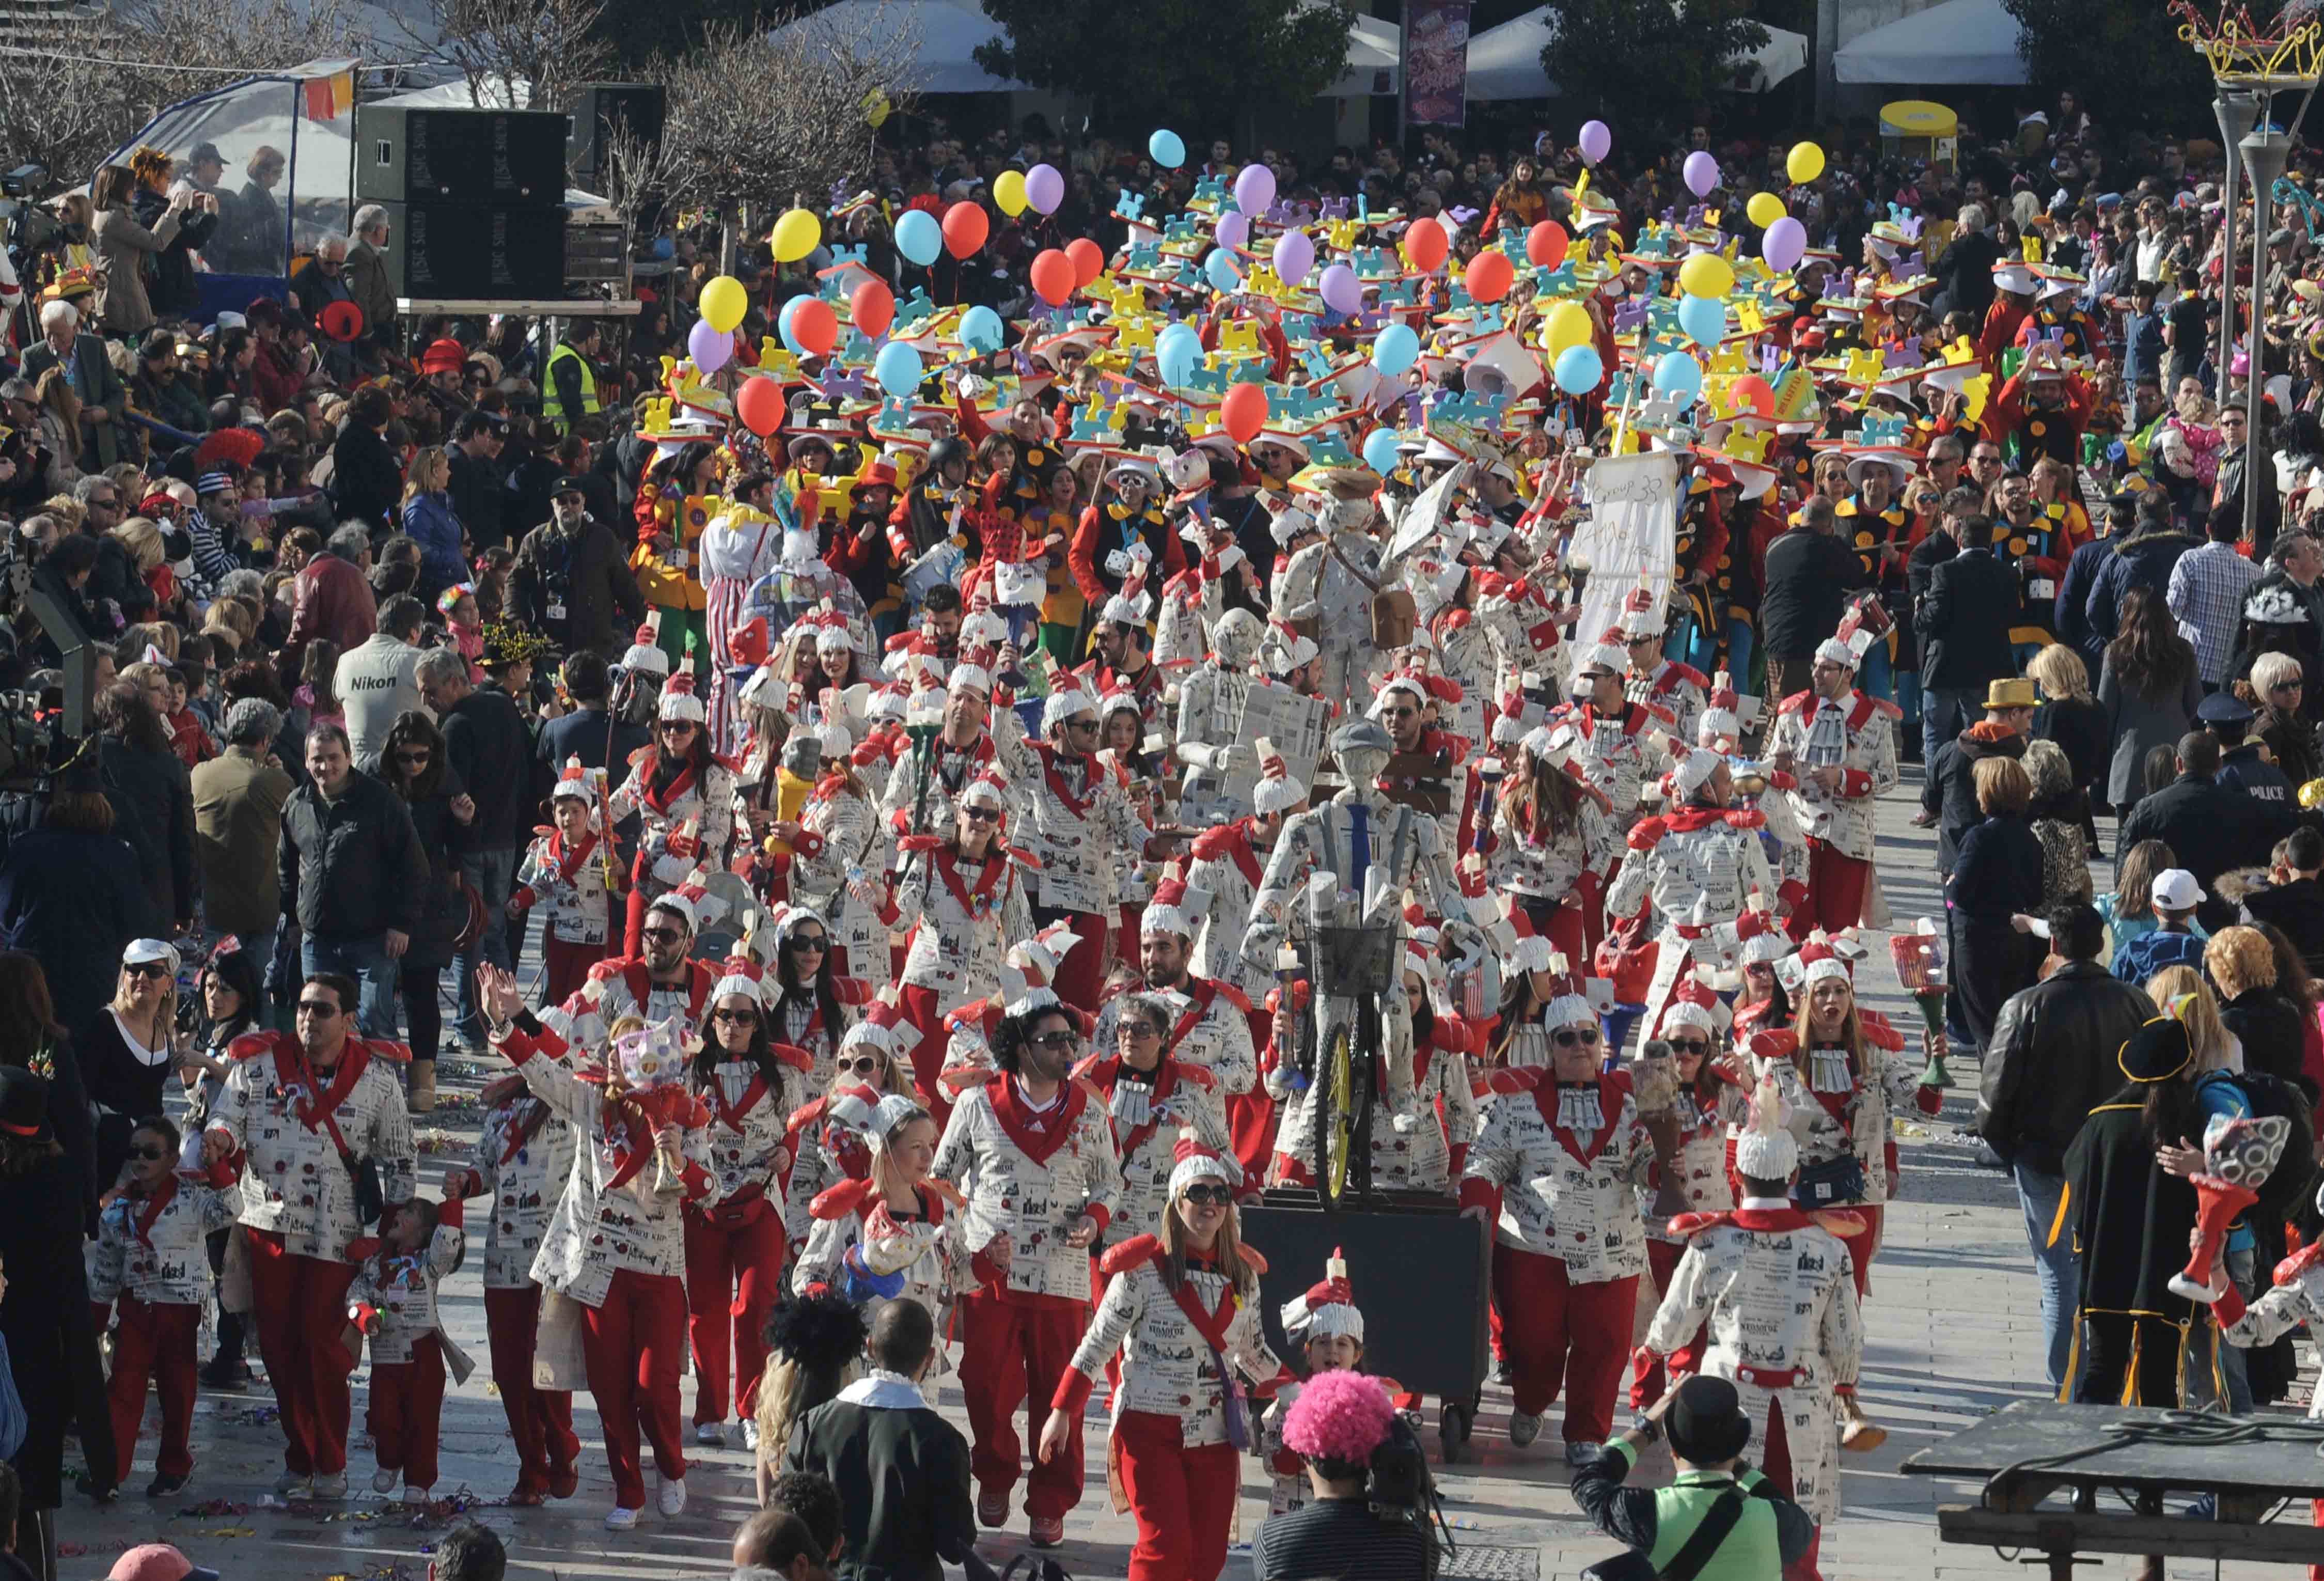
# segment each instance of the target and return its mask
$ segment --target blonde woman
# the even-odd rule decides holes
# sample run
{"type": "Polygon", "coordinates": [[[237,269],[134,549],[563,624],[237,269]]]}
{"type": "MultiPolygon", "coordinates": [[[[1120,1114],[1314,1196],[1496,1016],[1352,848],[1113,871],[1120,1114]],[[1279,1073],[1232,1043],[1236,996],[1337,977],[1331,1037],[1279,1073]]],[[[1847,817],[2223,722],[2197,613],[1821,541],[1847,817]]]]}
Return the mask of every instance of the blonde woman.
{"type": "Polygon", "coordinates": [[[161,1114],[164,1090],[180,1055],[175,1024],[177,1000],[175,976],[181,962],[176,950],[161,940],[134,939],[123,952],[113,998],[104,1011],[74,1034],[74,1048],[95,1113],[97,1178],[108,1188],[120,1179],[134,1128],[143,1118],[161,1114]]]}
{"type": "Polygon", "coordinates": [[[97,311],[106,335],[134,340],[152,327],[156,318],[143,280],[147,258],[159,256],[175,238],[197,200],[189,187],[180,186],[149,229],[131,207],[140,183],[129,166],[107,165],[99,171],[91,190],[96,251],[104,272],[97,311]]]}
{"type": "Polygon", "coordinates": [[[2234,690],[2255,710],[2248,738],[2263,741],[2293,787],[2300,787],[2324,774],[2324,752],[2320,752],[2317,730],[2302,715],[2306,676],[2299,656],[2291,652],[2271,652],[2255,657],[2247,678],[2236,683],[2234,690]]]}
{"type": "Polygon", "coordinates": [[[2275,952],[2272,942],[2255,927],[2233,925],[2209,938],[2203,952],[2204,975],[2216,985],[2221,1026],[2241,1046],[2238,1070],[2254,1070],[2290,1084],[2301,1077],[2304,1053],[2303,1017],[2294,1000],[2280,991],[2275,952]]]}
{"type": "MultiPolygon", "coordinates": [[[[2056,743],[2065,753],[2073,785],[2090,799],[2099,795],[2112,744],[2105,711],[2093,698],[2091,678],[2080,653],[2069,643],[2054,643],[2040,650],[2027,664],[2027,676],[2037,683],[2041,702],[2034,717],[2033,735],[2056,743]]],[[[2095,824],[2087,807],[2084,813],[2084,827],[2093,852],[2096,847],[2095,824]]]]}
{"type": "Polygon", "coordinates": [[[60,365],[42,371],[35,385],[34,399],[38,411],[39,439],[51,457],[43,482],[51,488],[62,491],[71,488],[83,474],[76,463],[79,453],[81,403],[72,389],[67,372],[60,365]]]}
{"type": "Polygon", "coordinates": [[[421,559],[419,591],[423,599],[431,603],[441,592],[466,580],[465,532],[449,496],[450,467],[448,452],[440,447],[422,448],[410,463],[402,496],[401,522],[403,532],[420,544],[421,559]]]}

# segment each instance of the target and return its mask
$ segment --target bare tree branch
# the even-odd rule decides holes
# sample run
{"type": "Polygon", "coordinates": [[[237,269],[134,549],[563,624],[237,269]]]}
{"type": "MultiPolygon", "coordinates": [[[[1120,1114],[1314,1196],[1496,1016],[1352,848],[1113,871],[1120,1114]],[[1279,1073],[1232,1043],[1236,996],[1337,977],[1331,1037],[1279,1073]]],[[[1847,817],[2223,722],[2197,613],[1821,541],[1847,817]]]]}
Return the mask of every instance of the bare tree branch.
{"type": "Polygon", "coordinates": [[[429,0],[418,19],[397,19],[405,42],[422,60],[455,69],[467,84],[472,103],[493,107],[559,110],[570,107],[578,85],[604,75],[613,59],[612,50],[595,33],[606,10],[606,0],[429,0]]]}

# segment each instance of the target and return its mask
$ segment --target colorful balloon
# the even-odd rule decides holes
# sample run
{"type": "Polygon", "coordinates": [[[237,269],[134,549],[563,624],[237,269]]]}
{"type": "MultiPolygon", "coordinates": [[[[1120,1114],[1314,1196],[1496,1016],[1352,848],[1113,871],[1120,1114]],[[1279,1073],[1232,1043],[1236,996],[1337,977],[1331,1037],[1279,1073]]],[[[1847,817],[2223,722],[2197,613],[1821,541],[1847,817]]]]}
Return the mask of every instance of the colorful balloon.
{"type": "Polygon", "coordinates": [[[688,344],[689,355],[696,368],[705,375],[715,374],[731,359],[733,348],[732,333],[719,331],[706,319],[696,322],[689,332],[688,344]]]}
{"type": "Polygon", "coordinates": [[[1480,251],[1471,259],[1464,274],[1464,284],[1471,297],[1479,301],[1489,303],[1499,301],[1507,294],[1514,282],[1514,266],[1504,253],[1496,249],[1480,251]]]}
{"type": "Polygon", "coordinates": [[[807,257],[821,241],[821,226],[816,215],[804,208],[794,208],[783,214],[777,221],[770,238],[776,259],[785,264],[807,257]]]}
{"type": "Polygon", "coordinates": [[[1717,160],[1708,152],[1698,150],[1689,153],[1683,164],[1683,177],[1690,191],[1699,198],[1705,197],[1720,185],[1720,174],[1717,160]]]}
{"type": "Polygon", "coordinates": [[[752,376],[744,380],[735,397],[736,412],[748,430],[761,438],[769,437],[780,427],[787,415],[782,382],[773,377],[752,376]]]}
{"type": "Polygon", "coordinates": [[[818,356],[828,356],[837,342],[838,326],[836,316],[829,304],[818,298],[800,297],[787,305],[786,316],[789,321],[786,339],[795,343],[794,351],[818,356]]]}
{"type": "Polygon", "coordinates": [[[1227,434],[1239,444],[1248,443],[1262,430],[1268,414],[1268,403],[1265,389],[1258,384],[1243,383],[1233,385],[1226,393],[1220,409],[1221,422],[1227,434]]]}
{"type": "Polygon", "coordinates": [[[1567,393],[1579,396],[1593,392],[1602,381],[1604,370],[1602,361],[1595,347],[1591,345],[1572,346],[1557,356],[1554,366],[1554,378],[1559,388],[1567,393]]]}
{"type": "Polygon", "coordinates": [[[1164,384],[1175,387],[1186,384],[1202,361],[1204,354],[1198,333],[1185,323],[1173,323],[1161,332],[1156,340],[1156,358],[1164,384]]]}
{"type": "Polygon", "coordinates": [[[1314,264],[1314,252],[1313,242],[1301,230],[1290,229],[1278,237],[1273,251],[1274,268],[1277,277],[1289,285],[1296,285],[1303,282],[1314,264]]]}
{"type": "Polygon", "coordinates": [[[1409,326],[1398,323],[1385,326],[1374,339],[1372,365],[1379,373],[1390,377],[1400,375],[1411,368],[1416,360],[1419,349],[1418,336],[1409,326]]]}
{"type": "Polygon", "coordinates": [[[697,304],[702,317],[718,333],[729,333],[740,324],[749,307],[748,292],[739,281],[731,276],[720,275],[706,282],[700,291],[697,304]]]}
{"type": "Polygon", "coordinates": [[[912,209],[903,214],[896,224],[894,237],[899,252],[911,264],[921,266],[932,264],[941,251],[943,243],[942,232],[936,219],[925,209],[912,209]]]}
{"type": "Polygon", "coordinates": [[[1786,156],[1786,171],[1793,183],[1811,183],[1823,172],[1826,162],[1824,152],[1814,142],[1803,142],[1793,146],[1786,156]]]}
{"type": "Polygon", "coordinates": [[[1682,291],[1692,296],[1722,300],[1733,289],[1735,279],[1733,268],[1724,257],[1715,253],[1699,252],[1688,256],[1681,264],[1678,278],[1682,291]]]}
{"type": "Polygon", "coordinates": [[[1548,310],[1545,322],[1544,345],[1554,359],[1572,347],[1591,344],[1594,338],[1595,324],[1586,309],[1578,302],[1563,300],[1548,310]]]}
{"type": "Polygon", "coordinates": [[[1003,325],[998,314],[989,307],[980,304],[972,307],[962,316],[957,333],[962,343],[978,353],[988,354],[999,348],[1003,338],[1003,325]]]}
{"type": "Polygon", "coordinates": [[[1239,289],[1242,282],[1242,275],[1237,266],[1234,254],[1223,248],[1213,250],[1204,262],[1205,277],[1215,291],[1224,293],[1239,289]]]}
{"type": "Polygon", "coordinates": [[[917,390],[923,375],[923,361],[915,348],[900,342],[892,342],[881,348],[874,363],[873,376],[883,391],[892,397],[909,398],[917,390]]]}
{"type": "Polygon", "coordinates": [[[1746,214],[1750,222],[1763,230],[1772,226],[1787,213],[1782,199],[1775,192],[1762,191],[1752,195],[1746,204],[1746,214]]]}
{"type": "Polygon", "coordinates": [[[993,180],[992,191],[995,202],[1004,215],[1013,217],[1022,212],[1028,205],[1025,179],[1022,173],[1013,170],[1003,171],[993,180]]]}
{"type": "Polygon", "coordinates": [[[1045,216],[1051,214],[1061,205],[1065,192],[1065,183],[1060,172],[1046,162],[1030,167],[1024,178],[1027,200],[1030,207],[1045,216]]]}
{"type": "Polygon", "coordinates": [[[964,200],[953,204],[946,211],[941,223],[945,248],[956,259],[965,259],[982,247],[990,235],[990,220],[982,207],[973,201],[964,200]]]}
{"type": "Polygon", "coordinates": [[[1102,273],[1106,259],[1097,243],[1084,236],[1068,242],[1064,251],[1074,265],[1075,289],[1088,286],[1102,273]]]}
{"type": "Polygon", "coordinates": [[[1240,248],[1248,243],[1250,233],[1249,217],[1239,210],[1229,208],[1221,213],[1214,227],[1214,237],[1222,246],[1240,248]]]}
{"type": "Polygon", "coordinates": [[[892,323],[894,312],[894,295],[885,282],[872,278],[859,284],[851,295],[851,318],[854,328],[869,337],[876,339],[885,334],[892,323]]]}
{"type": "Polygon", "coordinates": [[[1327,307],[1342,315],[1352,315],[1360,310],[1362,296],[1361,282],[1352,269],[1344,263],[1333,263],[1323,271],[1318,282],[1319,294],[1327,307]]]}
{"type": "Polygon", "coordinates": [[[1682,330],[1698,345],[1707,347],[1716,346],[1723,339],[1727,323],[1727,311],[1724,302],[1718,299],[1687,295],[1681,298],[1677,315],[1682,330]]]}
{"type": "Polygon", "coordinates": [[[1361,449],[1362,458],[1371,470],[1384,476],[1393,471],[1399,462],[1398,438],[1395,430],[1383,428],[1375,430],[1364,441],[1361,449]]]}
{"type": "Polygon", "coordinates": [[[1073,260],[1061,249],[1051,248],[1042,251],[1033,259],[1029,270],[1029,279],[1036,293],[1052,307],[1061,306],[1072,297],[1074,288],[1073,260]]]}
{"type": "Polygon", "coordinates": [[[1536,224],[1528,232],[1526,245],[1528,261],[1540,267],[1554,270],[1563,264],[1569,249],[1570,238],[1563,227],[1555,221],[1545,219],[1536,224]]]}
{"type": "Polygon", "coordinates": [[[1610,150],[1611,136],[1610,130],[1600,121],[1594,119],[1584,124],[1579,133],[1578,143],[1581,153],[1587,162],[1594,164],[1603,160],[1610,150]]]}
{"type": "Polygon", "coordinates": [[[1166,128],[1155,130],[1149,136],[1148,148],[1149,156],[1156,164],[1167,169],[1176,170],[1185,163],[1186,151],[1183,140],[1177,134],[1166,128]]]}
{"type": "Polygon", "coordinates": [[[1423,217],[1407,226],[1403,240],[1403,246],[1407,260],[1413,269],[1423,273],[1432,273],[1443,264],[1449,251],[1449,239],[1442,226],[1434,219],[1423,217]]]}
{"type": "Polygon", "coordinates": [[[1784,214],[1767,227],[1762,241],[1762,257],[1770,269],[1782,273],[1789,272],[1797,266],[1804,254],[1808,238],[1803,224],[1795,217],[1784,214]]]}
{"type": "Polygon", "coordinates": [[[1671,351],[1658,360],[1654,367],[1654,386],[1658,393],[1690,403],[1701,394],[1703,379],[1702,365],[1692,356],[1682,351],[1671,351]]]}
{"type": "Polygon", "coordinates": [[[1748,374],[1735,381],[1729,387],[1730,394],[1738,408],[1747,405],[1756,416],[1765,419],[1773,415],[1775,402],[1773,388],[1758,374],[1748,374]]]}
{"type": "Polygon", "coordinates": [[[1271,169],[1263,163],[1253,162],[1240,172],[1234,184],[1233,194],[1238,208],[1247,215],[1254,216],[1265,213],[1273,204],[1277,191],[1277,183],[1271,169]]]}

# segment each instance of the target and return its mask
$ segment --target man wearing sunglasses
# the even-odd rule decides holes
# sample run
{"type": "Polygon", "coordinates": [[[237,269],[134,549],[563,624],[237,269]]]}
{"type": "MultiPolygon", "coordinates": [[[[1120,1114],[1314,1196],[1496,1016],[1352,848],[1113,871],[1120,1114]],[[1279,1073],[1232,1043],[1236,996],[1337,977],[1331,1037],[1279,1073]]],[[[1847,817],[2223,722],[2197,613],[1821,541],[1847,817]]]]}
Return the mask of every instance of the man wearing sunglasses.
{"type": "Polygon", "coordinates": [[[1571,747],[1589,781],[1609,799],[1617,824],[1626,827],[1637,818],[1640,785],[1646,772],[1647,739],[1655,731],[1655,720],[1644,705],[1629,700],[1625,688],[1630,652],[1617,640],[1609,640],[1582,649],[1570,685],[1570,700],[1551,712],[1551,726],[1570,726],[1574,733],[1571,747]]]}
{"type": "Polygon", "coordinates": [[[278,1495],[344,1498],[350,1398],[346,1367],[335,1342],[346,1321],[345,1297],[356,1270],[348,1248],[366,1230],[355,1209],[356,1170],[366,1162],[375,1165],[381,1196],[390,1207],[413,1195],[417,1150],[395,1063],[409,1057],[398,1045],[368,1042],[355,1033],[356,985],[337,973],[311,973],[296,1000],[295,1033],[251,1031],[228,1045],[233,1064],[204,1133],[204,1159],[240,1172],[239,1221],[246,1229],[258,1341],[275,1390],[286,1440],[285,1472],[274,1485],[278,1495]]]}
{"type": "Polygon", "coordinates": [[[636,1015],[655,1025],[674,1015],[682,1018],[690,1034],[703,1025],[706,1003],[718,975],[712,963],[689,959],[696,929],[693,901],[684,892],[674,891],[652,900],[645,911],[639,954],[608,958],[590,968],[589,978],[599,989],[593,1000],[586,985],[559,1005],[542,1009],[539,1019],[575,1048],[602,1052],[607,1041],[607,1030],[624,1016],[636,1015]]]}
{"type": "Polygon", "coordinates": [[[998,746],[988,727],[992,681],[990,670],[981,663],[965,662],[954,665],[945,680],[940,735],[925,753],[916,748],[901,752],[895,760],[880,799],[879,827],[886,839],[893,830],[907,834],[946,831],[954,826],[957,800],[973,780],[997,764],[998,746]]]}
{"type": "Polygon", "coordinates": [[[1154,639],[1147,623],[1156,602],[1150,594],[1116,593],[1106,600],[1094,632],[1098,655],[1077,668],[1073,673],[1093,696],[1104,696],[1120,688],[1130,691],[1138,698],[1146,728],[1152,731],[1165,723],[1162,670],[1154,661],[1154,639]]]}

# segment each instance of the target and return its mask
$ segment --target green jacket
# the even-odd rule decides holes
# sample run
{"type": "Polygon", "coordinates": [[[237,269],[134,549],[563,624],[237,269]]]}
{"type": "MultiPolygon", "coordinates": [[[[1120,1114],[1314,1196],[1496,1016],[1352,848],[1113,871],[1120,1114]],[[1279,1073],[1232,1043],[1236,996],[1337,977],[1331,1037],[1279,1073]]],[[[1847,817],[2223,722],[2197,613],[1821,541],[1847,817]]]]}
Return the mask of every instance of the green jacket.
{"type": "Polygon", "coordinates": [[[1739,1486],[1748,1496],[1740,1518],[1698,1575],[1699,1581],[1766,1581],[1807,1551],[1816,1533],[1812,1521],[1794,1502],[1778,1493],[1757,1469],[1742,1465],[1738,1475],[1702,1471],[1682,1472],[1669,1487],[1651,1491],[1622,1485],[1634,1465],[1635,1449],[1626,1438],[1607,1445],[1592,1463],[1575,1471],[1572,1486],[1575,1500],[1599,1528],[1646,1558],[1657,1574],[1678,1554],[1721,1494],[1730,1486],[1739,1486]]]}

